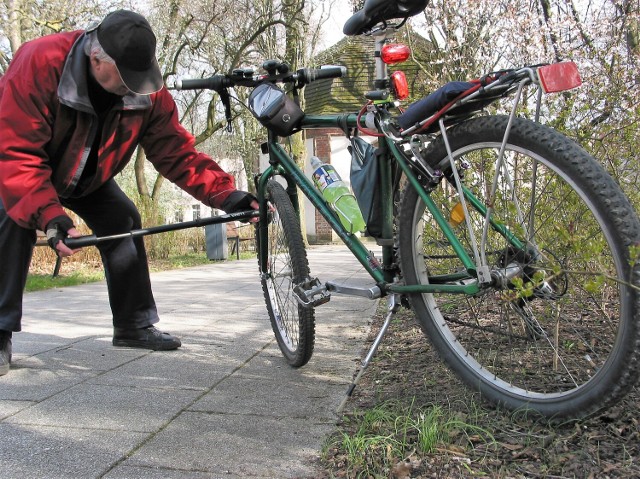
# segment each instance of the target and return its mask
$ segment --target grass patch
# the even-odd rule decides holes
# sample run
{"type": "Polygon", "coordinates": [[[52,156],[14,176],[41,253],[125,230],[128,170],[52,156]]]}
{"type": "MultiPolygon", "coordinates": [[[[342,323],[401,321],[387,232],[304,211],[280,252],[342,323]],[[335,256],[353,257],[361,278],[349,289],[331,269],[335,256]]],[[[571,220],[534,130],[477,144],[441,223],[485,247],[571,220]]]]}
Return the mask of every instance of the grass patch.
{"type": "Polygon", "coordinates": [[[25,290],[27,292],[32,292],[45,290],[59,287],[63,287],[89,283],[104,280],[105,276],[102,270],[97,270],[94,268],[83,268],[64,275],[60,275],[54,278],[51,274],[38,274],[36,273],[28,275],[25,290]]]}
{"type": "MultiPolygon", "coordinates": [[[[228,255],[227,260],[209,260],[205,253],[189,253],[187,254],[171,256],[166,259],[158,260],[152,260],[149,262],[151,271],[155,272],[168,270],[185,268],[204,265],[220,262],[234,261],[237,259],[235,254],[233,255],[228,255]]],[[[256,258],[256,253],[251,251],[240,252],[240,260],[247,259],[256,258]]]]}
{"type": "MultiPolygon", "coordinates": [[[[432,478],[463,479],[472,478],[511,479],[516,478],[599,478],[636,479],[640,477],[640,389],[636,388],[618,404],[591,418],[563,423],[545,421],[522,412],[511,412],[488,405],[473,391],[468,388],[446,367],[416,323],[410,310],[402,309],[380,345],[378,352],[347,403],[337,431],[325,445],[319,461],[327,478],[383,478],[387,479],[432,478]]],[[[381,300],[367,342],[373,341],[386,316],[385,302],[381,300]]]]}
{"type": "Polygon", "coordinates": [[[492,444],[494,439],[490,432],[477,425],[469,422],[437,405],[416,406],[414,400],[407,406],[397,401],[391,400],[362,411],[358,410],[344,419],[341,427],[330,439],[324,450],[325,461],[329,455],[334,455],[332,461],[342,462],[349,478],[377,478],[402,477],[403,471],[412,469],[411,462],[422,456],[438,451],[447,451],[454,453],[462,448],[461,444],[476,444],[480,442],[486,445],[492,444]]]}

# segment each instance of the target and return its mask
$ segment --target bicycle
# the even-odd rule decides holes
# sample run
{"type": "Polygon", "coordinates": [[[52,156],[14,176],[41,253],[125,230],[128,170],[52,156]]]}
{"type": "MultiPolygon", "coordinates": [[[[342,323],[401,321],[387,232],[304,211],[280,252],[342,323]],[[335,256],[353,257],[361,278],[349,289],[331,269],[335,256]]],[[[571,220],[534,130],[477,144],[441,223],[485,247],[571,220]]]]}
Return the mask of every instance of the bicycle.
{"type": "Polygon", "coordinates": [[[255,178],[260,207],[256,230],[260,278],[271,324],[284,359],[293,367],[304,366],[312,355],[315,336],[314,308],[329,301],[333,293],[388,299],[388,314],[350,389],[350,395],[381,341],[395,312],[408,301],[419,325],[450,368],[470,387],[494,404],[513,410],[524,409],[551,418],[583,418],[619,401],[637,383],[640,340],[637,247],[640,242],[640,223],[629,201],[601,165],[576,143],[542,124],[515,115],[525,87],[538,88],[537,109],[544,91],[563,91],[579,84],[574,64],[540,65],[494,72],[466,84],[448,85],[401,111],[393,94],[402,94],[402,78],[391,79],[381,55],[391,35],[427,6],[426,0],[370,0],[344,24],[346,35],[369,35],[375,40],[377,78],[362,110],[341,115],[301,115],[294,109],[300,90],[314,81],[344,76],[344,67],[304,68],[294,72],[279,61],[266,61],[263,74],[244,68],[227,74],[177,82],[176,89],[211,89],[219,93],[230,122],[230,89],[236,87],[265,88],[276,101],[262,105],[285,111],[280,117],[254,113],[268,129],[268,140],[261,148],[269,157],[269,166],[255,178]],[[378,141],[376,150],[381,228],[376,240],[383,253],[377,259],[356,235],[345,230],[337,215],[277,139],[301,130],[328,127],[374,135],[378,141]],[[299,221],[298,189],[312,203],[373,279],[373,285],[349,287],[311,277],[299,221]],[[509,115],[489,115],[484,107],[506,97],[513,98],[509,115]],[[280,95],[274,85],[280,83],[291,88],[287,95],[280,95]],[[275,179],[284,178],[286,188],[275,179]]]}

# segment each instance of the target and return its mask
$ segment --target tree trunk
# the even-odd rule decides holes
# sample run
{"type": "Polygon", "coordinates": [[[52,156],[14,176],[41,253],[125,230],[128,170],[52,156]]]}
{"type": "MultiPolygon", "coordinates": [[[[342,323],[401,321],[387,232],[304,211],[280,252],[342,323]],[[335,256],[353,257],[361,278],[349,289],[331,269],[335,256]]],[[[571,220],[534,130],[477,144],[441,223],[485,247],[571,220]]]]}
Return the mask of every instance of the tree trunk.
{"type": "MultiPolygon", "coordinates": [[[[285,62],[288,63],[292,71],[295,71],[303,66],[304,54],[306,50],[306,40],[304,28],[305,22],[301,15],[305,6],[305,0],[290,0],[290,2],[284,4],[284,12],[286,28],[285,57],[285,62]]],[[[293,157],[297,165],[304,171],[307,154],[303,133],[298,133],[289,138],[291,151],[293,157]]],[[[305,197],[302,192],[298,188],[298,202],[300,206],[300,221],[304,243],[308,245],[308,241],[305,224],[305,197]]],[[[301,107],[304,111],[304,102],[302,95],[299,97],[301,107]]]]}

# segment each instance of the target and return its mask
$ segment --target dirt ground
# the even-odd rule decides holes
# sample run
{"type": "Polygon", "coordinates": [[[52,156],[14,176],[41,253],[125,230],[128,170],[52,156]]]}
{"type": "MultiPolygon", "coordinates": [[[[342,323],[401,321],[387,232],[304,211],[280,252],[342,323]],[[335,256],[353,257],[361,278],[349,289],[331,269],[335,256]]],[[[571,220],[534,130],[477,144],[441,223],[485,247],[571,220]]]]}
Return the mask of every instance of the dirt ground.
{"type": "MultiPolygon", "coordinates": [[[[487,441],[461,434],[429,454],[421,455],[414,452],[389,471],[376,477],[389,477],[394,479],[423,478],[598,478],[640,478],[639,396],[637,388],[620,403],[598,416],[582,421],[553,425],[495,409],[484,403],[460,382],[444,365],[415,323],[410,312],[403,309],[394,320],[374,359],[348,403],[340,429],[346,431],[354,427],[350,419],[361,412],[390,400],[427,407],[437,406],[490,432],[493,440],[487,441]]],[[[323,461],[327,477],[371,477],[357,474],[348,468],[347,453],[335,444],[329,447],[323,461]]],[[[373,321],[370,342],[382,323],[384,310],[373,321]]]]}

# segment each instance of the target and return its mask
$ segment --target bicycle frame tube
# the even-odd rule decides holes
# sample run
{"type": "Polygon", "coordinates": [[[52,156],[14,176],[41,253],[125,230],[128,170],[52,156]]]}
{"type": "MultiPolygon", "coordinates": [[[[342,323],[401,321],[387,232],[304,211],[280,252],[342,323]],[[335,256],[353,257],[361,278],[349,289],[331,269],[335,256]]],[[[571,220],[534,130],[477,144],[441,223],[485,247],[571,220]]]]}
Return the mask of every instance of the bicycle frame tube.
{"type": "MultiPolygon", "coordinates": [[[[383,199],[381,207],[381,211],[377,212],[383,217],[382,226],[382,246],[383,265],[390,265],[394,260],[394,252],[393,219],[394,187],[391,160],[388,154],[383,154],[379,157],[381,161],[378,164],[380,179],[380,197],[383,199]]],[[[386,142],[380,142],[379,149],[387,149],[386,142]]],[[[388,282],[392,282],[394,277],[384,277],[388,282]]],[[[394,275],[389,268],[387,275],[394,275]]]]}
{"type": "MultiPolygon", "coordinates": [[[[474,280],[476,276],[476,265],[459,241],[454,230],[415,176],[408,166],[402,154],[398,150],[394,142],[388,141],[389,146],[411,185],[415,188],[430,213],[449,242],[467,271],[458,274],[430,277],[429,280],[431,284],[427,286],[418,286],[412,285],[398,286],[394,285],[389,288],[390,291],[402,293],[433,292],[476,294],[480,289],[478,282],[474,280]]],[[[516,249],[524,249],[524,243],[504,225],[490,217],[487,222],[492,228],[510,242],[516,249]]],[[[488,213],[488,208],[466,187],[462,184],[462,189],[464,197],[474,209],[486,218],[488,213]]]]}
{"type": "MultiPolygon", "coordinates": [[[[263,198],[266,192],[266,184],[270,177],[276,174],[280,174],[291,179],[307,197],[317,209],[376,282],[381,284],[385,282],[381,265],[371,252],[367,250],[357,237],[347,232],[315,187],[295,163],[281,145],[275,142],[269,142],[269,149],[270,160],[273,165],[264,172],[260,179],[258,186],[259,197],[263,198]]],[[[267,258],[267,232],[268,228],[267,217],[267,204],[261,206],[261,220],[265,220],[259,229],[261,253],[260,258],[267,258]]],[[[266,272],[266,263],[260,263],[261,272],[266,272]]]]}
{"type": "MultiPolygon", "coordinates": [[[[397,161],[403,170],[408,180],[416,190],[430,213],[447,239],[466,270],[466,274],[450,275],[429,278],[433,287],[426,288],[408,285],[406,286],[389,288],[394,292],[422,292],[426,289],[430,292],[440,292],[473,294],[479,291],[479,284],[473,283],[455,285],[449,283],[462,281],[475,278],[477,274],[477,265],[461,244],[454,230],[415,176],[408,166],[403,156],[393,142],[389,141],[388,143],[397,161]]],[[[490,217],[488,223],[492,228],[508,240],[515,248],[520,249],[524,247],[523,243],[504,225],[490,217]]],[[[488,209],[469,189],[462,185],[463,195],[473,208],[486,218],[488,209]]]]}
{"type": "Polygon", "coordinates": [[[416,190],[435,220],[438,226],[449,242],[463,265],[467,273],[455,278],[447,278],[447,280],[461,281],[465,279],[474,280],[469,283],[445,284],[441,281],[433,281],[426,285],[392,285],[388,290],[399,293],[421,293],[440,292],[466,294],[475,294],[481,289],[476,278],[476,265],[464,248],[446,219],[422,186],[406,162],[403,155],[399,151],[397,146],[391,141],[386,142],[396,160],[410,183],[416,190]]]}
{"type": "Polygon", "coordinates": [[[353,128],[357,127],[357,114],[344,114],[342,115],[307,115],[303,118],[302,123],[303,129],[324,128],[340,128],[340,120],[345,119],[348,127],[353,128]]]}
{"type": "MultiPolygon", "coordinates": [[[[524,245],[511,231],[502,224],[492,218],[489,218],[489,225],[509,241],[516,249],[523,249],[524,245]]],[[[488,209],[482,201],[481,201],[462,184],[464,195],[474,209],[478,211],[485,219],[488,213],[488,209]]]]}

